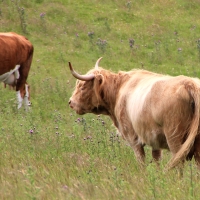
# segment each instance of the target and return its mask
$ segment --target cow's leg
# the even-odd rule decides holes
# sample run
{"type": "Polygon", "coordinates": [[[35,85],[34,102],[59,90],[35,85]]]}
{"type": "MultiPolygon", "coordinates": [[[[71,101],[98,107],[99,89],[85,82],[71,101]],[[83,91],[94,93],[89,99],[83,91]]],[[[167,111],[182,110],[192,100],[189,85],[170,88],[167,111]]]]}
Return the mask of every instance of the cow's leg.
{"type": "Polygon", "coordinates": [[[156,150],[152,149],[152,153],[153,161],[155,161],[157,165],[158,168],[159,166],[159,162],[161,159],[162,155],[162,151],[160,150],[156,150]]]}
{"type": "Polygon", "coordinates": [[[25,84],[25,90],[24,103],[25,109],[28,110],[30,105],[30,104],[29,97],[30,99],[29,92],[29,88],[28,84],[25,84]]]}
{"type": "MultiPolygon", "coordinates": [[[[129,142],[130,145],[134,152],[136,159],[139,163],[141,167],[144,167],[145,165],[145,157],[144,144],[141,143],[136,135],[134,131],[131,132],[127,132],[129,133],[126,132],[126,136],[123,131],[123,135],[122,133],[124,139],[129,142]]],[[[130,128],[129,130],[131,130],[130,128]]]]}
{"type": "Polygon", "coordinates": [[[131,127],[130,129],[126,129],[122,128],[118,130],[120,131],[118,132],[120,132],[123,139],[127,141],[133,150],[135,155],[136,159],[142,167],[145,165],[145,156],[144,145],[139,142],[138,139],[138,138],[133,130],[130,132],[126,130],[131,130],[131,127]]]}
{"type": "Polygon", "coordinates": [[[135,145],[131,145],[132,149],[133,148],[135,156],[136,156],[136,158],[140,165],[141,166],[143,167],[145,164],[145,155],[144,146],[142,144],[139,144],[135,145]]]}
{"type": "Polygon", "coordinates": [[[159,170],[160,169],[160,165],[159,161],[161,160],[162,152],[163,151],[159,150],[152,149],[152,156],[153,158],[150,162],[150,163],[155,162],[156,164],[157,169],[159,170]]]}
{"type": "Polygon", "coordinates": [[[17,97],[18,105],[18,109],[21,108],[23,101],[23,99],[21,95],[20,91],[15,92],[17,93],[17,97]]]}
{"type": "Polygon", "coordinates": [[[25,63],[21,63],[20,66],[19,70],[19,74],[15,74],[20,78],[17,80],[16,88],[18,101],[18,110],[22,105],[23,99],[25,100],[25,104],[26,108],[29,106],[27,106],[29,103],[29,95],[28,86],[26,82],[30,68],[30,67],[32,60],[32,55],[30,55],[30,57],[25,63]]]}
{"type": "Polygon", "coordinates": [[[27,111],[29,108],[30,105],[29,96],[30,98],[29,93],[29,88],[28,84],[25,84],[25,89],[21,90],[22,91],[17,91],[18,108],[18,109],[21,108],[21,107],[24,101],[25,110],[27,111]]]}

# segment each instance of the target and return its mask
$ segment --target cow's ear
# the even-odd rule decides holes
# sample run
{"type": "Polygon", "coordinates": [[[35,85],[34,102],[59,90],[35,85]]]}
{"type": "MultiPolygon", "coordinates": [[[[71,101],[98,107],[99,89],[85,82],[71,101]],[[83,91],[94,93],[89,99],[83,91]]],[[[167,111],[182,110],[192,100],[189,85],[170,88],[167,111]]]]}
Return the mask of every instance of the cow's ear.
{"type": "Polygon", "coordinates": [[[98,82],[98,83],[100,86],[103,82],[103,75],[99,74],[95,76],[95,81],[98,82]]]}
{"type": "Polygon", "coordinates": [[[100,98],[101,99],[103,95],[102,91],[104,80],[104,79],[103,75],[99,74],[95,76],[94,81],[94,91],[99,102],[100,102],[100,98]]]}

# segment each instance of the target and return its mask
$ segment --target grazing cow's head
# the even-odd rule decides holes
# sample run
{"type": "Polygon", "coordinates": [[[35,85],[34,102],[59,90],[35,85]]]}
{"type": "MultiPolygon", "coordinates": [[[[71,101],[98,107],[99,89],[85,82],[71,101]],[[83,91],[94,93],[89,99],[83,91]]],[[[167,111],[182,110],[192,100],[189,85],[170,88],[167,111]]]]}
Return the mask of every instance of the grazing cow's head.
{"type": "Polygon", "coordinates": [[[99,62],[103,58],[99,58],[96,63],[94,69],[90,71],[85,75],[81,75],[74,71],[70,62],[69,65],[70,69],[73,76],[78,79],[76,85],[75,91],[74,91],[72,96],[69,101],[69,104],[71,108],[77,112],[77,114],[84,114],[88,113],[101,114],[108,114],[108,112],[102,99],[103,99],[104,94],[103,90],[103,86],[105,83],[105,78],[103,74],[101,73],[106,71],[98,67],[99,62]]]}

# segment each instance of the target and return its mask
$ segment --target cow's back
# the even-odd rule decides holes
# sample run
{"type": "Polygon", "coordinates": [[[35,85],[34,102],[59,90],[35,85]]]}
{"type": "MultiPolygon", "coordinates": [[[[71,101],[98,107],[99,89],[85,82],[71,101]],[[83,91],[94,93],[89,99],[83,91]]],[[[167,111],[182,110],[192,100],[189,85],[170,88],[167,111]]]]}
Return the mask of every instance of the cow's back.
{"type": "Polygon", "coordinates": [[[20,65],[25,62],[26,62],[29,57],[33,52],[33,47],[31,43],[23,36],[19,35],[15,33],[0,33],[0,75],[5,73],[11,69],[15,69],[13,68],[17,65],[20,65]]]}

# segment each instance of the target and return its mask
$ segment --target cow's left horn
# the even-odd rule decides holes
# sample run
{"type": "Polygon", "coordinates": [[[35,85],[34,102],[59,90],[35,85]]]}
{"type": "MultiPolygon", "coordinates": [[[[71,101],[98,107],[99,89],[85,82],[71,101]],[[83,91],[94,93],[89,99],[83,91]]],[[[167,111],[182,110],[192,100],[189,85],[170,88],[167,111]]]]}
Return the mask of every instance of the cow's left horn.
{"type": "Polygon", "coordinates": [[[104,57],[100,57],[96,62],[95,67],[95,69],[98,69],[98,67],[100,60],[104,57]]]}
{"type": "Polygon", "coordinates": [[[95,75],[94,77],[94,74],[82,75],[79,74],[75,71],[74,70],[72,67],[71,63],[69,61],[69,67],[73,76],[78,79],[80,80],[87,81],[94,79],[95,75]]]}

